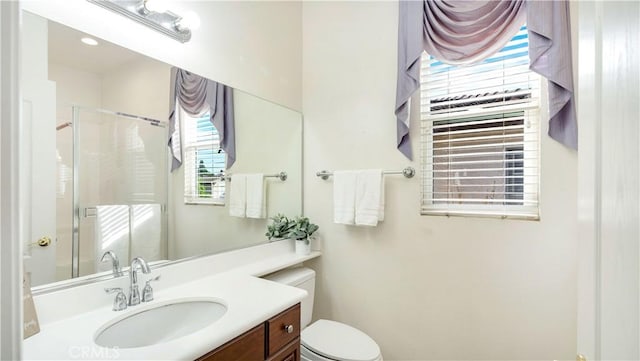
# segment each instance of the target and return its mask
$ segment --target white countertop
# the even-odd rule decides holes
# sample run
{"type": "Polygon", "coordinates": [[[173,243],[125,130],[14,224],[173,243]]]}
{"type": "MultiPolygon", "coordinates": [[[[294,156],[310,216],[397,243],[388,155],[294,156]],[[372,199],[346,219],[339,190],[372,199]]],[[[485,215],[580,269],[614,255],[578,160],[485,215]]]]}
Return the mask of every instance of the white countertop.
{"type": "MultiPolygon", "coordinates": [[[[179,282],[169,287],[163,287],[162,280],[155,284],[154,300],[148,303],[130,307],[123,311],[111,311],[113,295],[99,295],[109,300],[94,308],[80,307],[82,300],[71,301],[67,297],[82,297],[81,290],[73,289],[47,296],[43,295],[34,297],[36,307],[41,306],[49,322],[41,323],[39,333],[25,340],[23,344],[23,359],[67,360],[75,359],[130,360],[194,360],[301,301],[306,296],[306,291],[254,277],[263,275],[304,261],[319,256],[319,251],[303,257],[289,251],[282,251],[261,260],[239,264],[235,267],[186,282],[179,282]],[[204,297],[220,300],[227,306],[227,311],[221,318],[205,328],[185,336],[166,342],[150,346],[135,348],[107,348],[96,345],[93,340],[97,330],[112,320],[173,300],[204,297]],[[69,305],[60,306],[62,315],[52,315],[54,308],[48,301],[69,301],[83,311],[71,314],[69,305]]],[[[84,291],[102,292],[101,287],[114,287],[114,282],[122,283],[122,279],[100,282],[84,291]]],[[[164,275],[170,273],[174,275],[181,270],[167,268],[158,270],[164,275]]],[[[192,262],[202,262],[207,260],[198,259],[192,262]]]]}

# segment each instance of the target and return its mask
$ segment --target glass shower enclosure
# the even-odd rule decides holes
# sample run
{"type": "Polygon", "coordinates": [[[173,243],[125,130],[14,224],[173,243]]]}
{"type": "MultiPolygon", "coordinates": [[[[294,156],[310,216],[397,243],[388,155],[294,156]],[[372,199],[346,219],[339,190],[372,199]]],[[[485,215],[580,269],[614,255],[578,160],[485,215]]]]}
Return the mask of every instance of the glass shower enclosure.
{"type": "Polygon", "coordinates": [[[168,194],[167,126],[164,122],[139,116],[104,110],[79,107],[73,107],[72,144],[66,144],[58,138],[58,160],[72,157],[71,168],[61,162],[58,167],[58,243],[56,255],[57,280],[88,275],[111,270],[111,262],[100,262],[103,254],[109,250],[116,254],[122,266],[127,266],[133,257],[143,257],[147,262],[167,259],[167,214],[166,209],[168,194]]]}

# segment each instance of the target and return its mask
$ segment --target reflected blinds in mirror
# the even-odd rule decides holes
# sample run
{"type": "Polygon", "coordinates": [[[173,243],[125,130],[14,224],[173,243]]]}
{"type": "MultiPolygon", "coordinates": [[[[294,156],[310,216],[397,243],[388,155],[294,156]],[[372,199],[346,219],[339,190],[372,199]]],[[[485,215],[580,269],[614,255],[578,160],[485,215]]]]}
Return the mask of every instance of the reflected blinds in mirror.
{"type": "Polygon", "coordinates": [[[220,137],[216,128],[210,120],[208,112],[197,118],[188,116],[185,112],[181,112],[185,132],[184,141],[185,203],[224,204],[225,190],[225,180],[226,156],[220,145],[220,137]]]}

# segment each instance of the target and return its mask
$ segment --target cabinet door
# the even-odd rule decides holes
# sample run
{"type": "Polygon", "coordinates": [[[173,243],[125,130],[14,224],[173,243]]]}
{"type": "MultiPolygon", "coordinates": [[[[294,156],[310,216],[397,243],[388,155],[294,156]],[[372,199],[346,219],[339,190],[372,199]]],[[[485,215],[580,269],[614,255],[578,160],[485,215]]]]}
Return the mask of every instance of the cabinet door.
{"type": "Polygon", "coordinates": [[[298,337],[288,345],[273,356],[267,360],[269,361],[300,361],[300,338],[298,337]]]}
{"type": "Polygon", "coordinates": [[[265,328],[263,324],[232,340],[213,351],[197,359],[196,361],[228,361],[232,360],[237,361],[264,361],[265,345],[265,328]]]}

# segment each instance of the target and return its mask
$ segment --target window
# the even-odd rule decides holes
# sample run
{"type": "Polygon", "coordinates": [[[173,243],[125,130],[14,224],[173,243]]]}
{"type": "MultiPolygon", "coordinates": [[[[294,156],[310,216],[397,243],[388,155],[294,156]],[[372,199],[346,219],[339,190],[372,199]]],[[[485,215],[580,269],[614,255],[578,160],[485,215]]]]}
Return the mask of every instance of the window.
{"type": "Polygon", "coordinates": [[[527,26],[523,26],[520,30],[501,51],[479,64],[468,66],[454,66],[443,63],[423,53],[421,74],[422,194],[422,204],[421,213],[427,215],[470,215],[538,219],[540,77],[529,69],[527,26]]]}
{"type": "Polygon", "coordinates": [[[197,118],[190,117],[181,110],[180,115],[183,120],[185,144],[184,149],[185,203],[200,204],[224,204],[225,192],[225,183],[226,155],[220,147],[220,138],[217,130],[210,121],[208,112],[197,118]]]}

